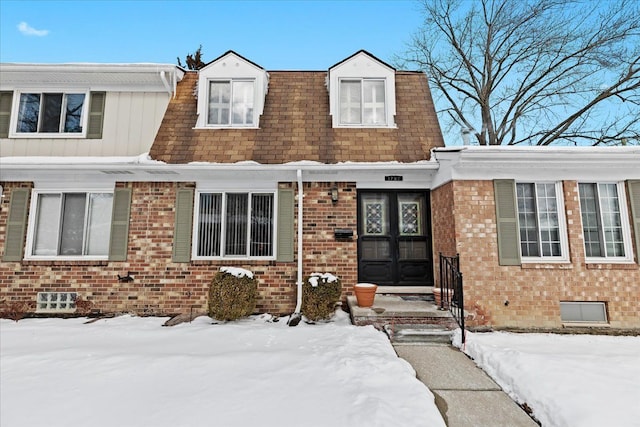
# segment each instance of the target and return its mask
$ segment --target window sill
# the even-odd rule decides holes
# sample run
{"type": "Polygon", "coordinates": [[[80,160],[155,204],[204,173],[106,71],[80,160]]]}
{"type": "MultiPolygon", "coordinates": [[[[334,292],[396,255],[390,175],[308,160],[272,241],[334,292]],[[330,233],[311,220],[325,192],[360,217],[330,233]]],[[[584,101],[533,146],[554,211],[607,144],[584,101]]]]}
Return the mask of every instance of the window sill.
{"type": "Polygon", "coordinates": [[[639,268],[638,264],[633,263],[629,262],[619,263],[613,262],[609,263],[603,262],[597,262],[591,263],[587,261],[585,264],[586,269],[593,270],[636,270],[639,268]]]}
{"type": "Polygon", "coordinates": [[[609,323],[589,322],[562,322],[563,329],[564,328],[609,328],[611,327],[609,323]]]}
{"type": "Polygon", "coordinates": [[[556,262],[521,262],[521,269],[560,269],[569,270],[574,268],[572,264],[568,261],[561,261],[556,262]]]}
{"type": "Polygon", "coordinates": [[[220,266],[229,265],[234,266],[251,264],[249,265],[275,265],[277,259],[267,259],[263,258],[259,259],[248,259],[192,259],[190,262],[191,265],[211,265],[220,266]]]}
{"type": "Polygon", "coordinates": [[[8,136],[9,139],[87,139],[86,133],[22,133],[18,134],[14,133],[8,136]]]}
{"type": "Polygon", "coordinates": [[[259,126],[233,126],[229,125],[231,126],[200,126],[194,127],[191,129],[196,130],[237,130],[241,129],[252,130],[260,129],[259,126]]]}
{"type": "Polygon", "coordinates": [[[110,262],[107,260],[98,260],[76,259],[78,260],[62,259],[39,260],[31,259],[24,259],[22,262],[23,265],[51,266],[56,266],[73,264],[75,266],[107,266],[110,262]]]}
{"type": "Polygon", "coordinates": [[[349,125],[343,124],[339,124],[339,125],[332,126],[337,129],[398,129],[397,125],[395,124],[390,125],[384,124],[379,125],[363,124],[353,124],[349,125]]]}

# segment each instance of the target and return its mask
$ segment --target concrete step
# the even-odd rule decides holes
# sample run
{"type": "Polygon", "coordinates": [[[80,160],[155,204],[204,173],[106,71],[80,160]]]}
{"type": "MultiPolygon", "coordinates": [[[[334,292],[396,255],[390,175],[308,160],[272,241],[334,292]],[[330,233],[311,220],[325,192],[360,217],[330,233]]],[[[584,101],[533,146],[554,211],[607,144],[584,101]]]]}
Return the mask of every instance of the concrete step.
{"type": "Polygon", "coordinates": [[[384,326],[384,330],[393,344],[443,344],[450,345],[452,340],[453,329],[436,324],[388,324],[384,326]]]}

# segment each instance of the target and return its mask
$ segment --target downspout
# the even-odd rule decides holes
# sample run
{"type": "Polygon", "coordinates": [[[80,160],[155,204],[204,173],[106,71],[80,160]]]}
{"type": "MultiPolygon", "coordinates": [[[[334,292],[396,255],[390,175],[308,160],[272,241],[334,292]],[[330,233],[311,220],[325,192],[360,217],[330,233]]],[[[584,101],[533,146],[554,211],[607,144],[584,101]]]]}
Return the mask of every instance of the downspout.
{"type": "Polygon", "coordinates": [[[298,228],[297,233],[298,237],[297,246],[297,254],[298,258],[297,263],[297,296],[295,312],[290,317],[288,324],[290,326],[295,326],[300,322],[301,318],[302,293],[303,271],[303,201],[302,170],[297,168],[298,203],[298,228]]]}

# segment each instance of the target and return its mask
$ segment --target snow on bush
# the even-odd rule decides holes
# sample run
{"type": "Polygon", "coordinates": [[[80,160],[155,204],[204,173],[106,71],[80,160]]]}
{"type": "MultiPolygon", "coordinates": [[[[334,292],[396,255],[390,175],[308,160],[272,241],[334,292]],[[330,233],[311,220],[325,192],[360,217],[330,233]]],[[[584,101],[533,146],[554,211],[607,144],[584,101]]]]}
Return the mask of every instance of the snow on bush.
{"type": "Polygon", "coordinates": [[[339,280],[337,277],[330,273],[319,273],[315,272],[311,273],[307,280],[313,287],[317,287],[319,283],[333,283],[339,280]]]}
{"type": "Polygon", "coordinates": [[[227,266],[219,268],[221,272],[230,274],[235,277],[241,278],[244,277],[248,277],[249,279],[253,279],[253,272],[250,271],[245,269],[234,267],[230,267],[227,266]]]}
{"type": "Polygon", "coordinates": [[[341,282],[337,277],[330,273],[313,273],[304,280],[302,288],[302,304],[301,311],[309,320],[314,321],[322,320],[331,318],[335,311],[335,307],[340,300],[342,292],[341,282]]]}
{"type": "Polygon", "coordinates": [[[235,320],[252,314],[255,310],[257,298],[257,281],[253,276],[252,272],[238,268],[222,267],[213,279],[210,286],[209,291],[208,314],[212,317],[219,320],[235,320]]]}

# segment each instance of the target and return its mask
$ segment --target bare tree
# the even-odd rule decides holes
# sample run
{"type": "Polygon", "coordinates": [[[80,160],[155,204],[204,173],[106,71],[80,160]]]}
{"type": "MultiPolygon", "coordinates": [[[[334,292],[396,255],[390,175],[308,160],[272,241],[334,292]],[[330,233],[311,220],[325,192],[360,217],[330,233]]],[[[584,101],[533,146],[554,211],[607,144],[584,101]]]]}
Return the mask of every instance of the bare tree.
{"type": "MultiPolygon", "coordinates": [[[[202,68],[207,64],[202,61],[202,45],[199,45],[198,49],[192,54],[187,54],[185,61],[186,63],[187,69],[192,70],[198,70],[202,68]]],[[[177,57],[177,62],[180,67],[184,67],[179,57],[177,57]]]]}
{"type": "Polygon", "coordinates": [[[640,3],[636,0],[584,1],[564,0],[420,0],[425,24],[413,35],[408,51],[395,59],[400,65],[417,67],[427,73],[436,95],[440,115],[448,132],[459,129],[475,136],[480,145],[521,144],[538,145],[561,144],[640,144],[640,3]]]}

